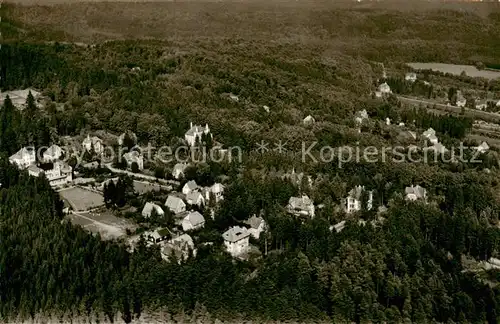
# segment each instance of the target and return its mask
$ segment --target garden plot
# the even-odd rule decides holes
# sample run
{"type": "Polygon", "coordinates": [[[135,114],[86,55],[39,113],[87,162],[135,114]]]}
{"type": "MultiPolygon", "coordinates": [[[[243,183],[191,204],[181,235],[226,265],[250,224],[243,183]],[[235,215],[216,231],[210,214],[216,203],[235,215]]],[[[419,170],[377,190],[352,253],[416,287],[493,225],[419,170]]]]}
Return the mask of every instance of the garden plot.
{"type": "Polygon", "coordinates": [[[68,202],[75,211],[85,211],[99,207],[104,205],[104,200],[102,195],[93,191],[88,190],[77,187],[71,188],[59,191],[60,196],[68,202]]]}
{"type": "Polygon", "coordinates": [[[121,238],[127,235],[126,230],[135,231],[138,226],[129,220],[117,217],[110,213],[111,212],[88,212],[86,213],[74,212],[67,217],[75,225],[79,225],[88,231],[94,234],[100,233],[102,239],[108,240],[121,238]]]}

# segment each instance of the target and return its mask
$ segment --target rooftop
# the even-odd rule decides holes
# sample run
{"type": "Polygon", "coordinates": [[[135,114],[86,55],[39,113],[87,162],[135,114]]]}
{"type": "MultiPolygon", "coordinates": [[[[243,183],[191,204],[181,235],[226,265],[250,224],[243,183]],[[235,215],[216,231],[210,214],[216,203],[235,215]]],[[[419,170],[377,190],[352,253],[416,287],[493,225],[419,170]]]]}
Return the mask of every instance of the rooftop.
{"type": "Polygon", "coordinates": [[[249,236],[250,234],[246,228],[235,226],[236,227],[232,227],[222,234],[224,240],[233,243],[237,242],[249,236]]]}
{"type": "Polygon", "coordinates": [[[254,215],[247,220],[244,223],[248,225],[252,228],[257,229],[261,224],[264,220],[262,217],[258,217],[255,215],[254,215]]]}
{"type": "Polygon", "coordinates": [[[187,182],[184,187],[186,187],[190,189],[191,190],[193,190],[197,188],[198,186],[194,180],[191,180],[187,182]]]}
{"type": "Polygon", "coordinates": [[[204,217],[197,211],[193,211],[195,212],[191,212],[184,218],[187,220],[194,226],[196,226],[204,223],[205,221],[204,217]]]}

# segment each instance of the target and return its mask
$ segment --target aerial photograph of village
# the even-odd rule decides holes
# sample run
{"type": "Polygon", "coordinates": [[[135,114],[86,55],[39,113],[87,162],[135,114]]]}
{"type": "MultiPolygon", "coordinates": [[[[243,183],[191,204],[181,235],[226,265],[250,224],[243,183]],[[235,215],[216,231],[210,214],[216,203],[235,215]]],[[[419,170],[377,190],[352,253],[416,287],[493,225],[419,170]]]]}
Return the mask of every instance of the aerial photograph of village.
{"type": "Polygon", "coordinates": [[[0,323],[438,323],[500,323],[500,1],[385,0],[144,0],[14,0],[0,2],[0,323]]]}

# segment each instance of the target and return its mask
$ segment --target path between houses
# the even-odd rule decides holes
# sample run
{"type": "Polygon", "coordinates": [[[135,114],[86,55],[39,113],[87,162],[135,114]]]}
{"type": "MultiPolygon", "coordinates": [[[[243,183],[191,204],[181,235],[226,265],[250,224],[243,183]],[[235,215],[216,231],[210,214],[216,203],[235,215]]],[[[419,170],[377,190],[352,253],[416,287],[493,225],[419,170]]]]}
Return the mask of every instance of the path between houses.
{"type": "Polygon", "coordinates": [[[111,172],[115,173],[119,173],[126,174],[132,177],[140,178],[152,181],[156,181],[177,186],[181,184],[178,181],[162,179],[147,175],[138,173],[134,173],[129,171],[117,169],[111,166],[111,163],[105,164],[105,165],[111,172]]]}

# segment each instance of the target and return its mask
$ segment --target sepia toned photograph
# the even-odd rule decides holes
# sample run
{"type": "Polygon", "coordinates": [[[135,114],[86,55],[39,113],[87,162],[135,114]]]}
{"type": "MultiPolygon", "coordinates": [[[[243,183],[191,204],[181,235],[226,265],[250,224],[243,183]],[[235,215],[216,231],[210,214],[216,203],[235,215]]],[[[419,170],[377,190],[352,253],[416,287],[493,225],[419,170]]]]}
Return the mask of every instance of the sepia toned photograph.
{"type": "Polygon", "coordinates": [[[381,0],[0,0],[0,324],[112,323],[286,324],[500,323],[500,1],[381,0]]]}

